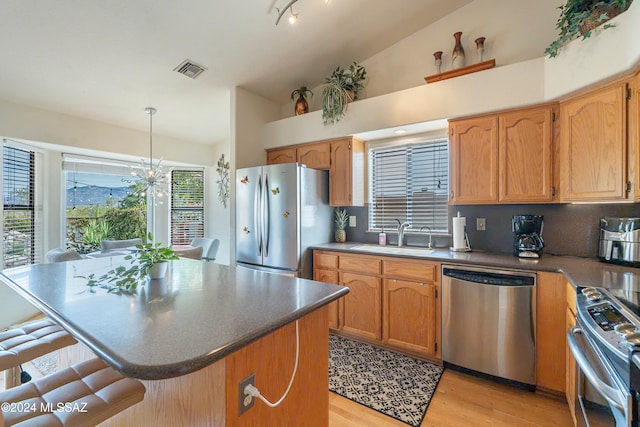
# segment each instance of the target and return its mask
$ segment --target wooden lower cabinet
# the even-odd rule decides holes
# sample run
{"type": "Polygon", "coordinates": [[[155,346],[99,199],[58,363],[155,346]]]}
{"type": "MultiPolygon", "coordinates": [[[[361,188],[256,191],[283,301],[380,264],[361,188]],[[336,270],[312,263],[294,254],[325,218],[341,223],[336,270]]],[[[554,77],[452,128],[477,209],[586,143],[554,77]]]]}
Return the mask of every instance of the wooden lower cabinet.
{"type": "Polygon", "coordinates": [[[548,392],[563,393],[565,388],[565,352],[566,341],[565,328],[566,290],[565,286],[566,280],[562,274],[545,272],[537,272],[536,299],[536,386],[548,392]]]}
{"type": "Polygon", "coordinates": [[[423,282],[418,282],[394,279],[385,279],[383,290],[383,341],[388,345],[423,354],[435,355],[437,351],[436,334],[436,311],[437,289],[435,285],[423,282]]]}
{"type": "Polygon", "coordinates": [[[340,273],[340,284],[350,288],[350,292],[342,298],[342,330],[351,334],[374,340],[381,340],[381,300],[382,296],[381,283],[381,278],[351,273],[340,273]]]}
{"type": "Polygon", "coordinates": [[[314,255],[314,279],[329,283],[336,283],[349,287],[351,291],[338,301],[336,311],[330,306],[330,328],[338,333],[412,355],[440,359],[440,264],[435,262],[373,255],[354,254],[315,250],[314,255]]]}
{"type": "MultiPolygon", "coordinates": [[[[567,401],[574,426],[577,425],[576,411],[581,411],[578,401],[577,378],[578,371],[575,359],[569,349],[568,344],[565,337],[566,365],[566,369],[565,392],[567,401]]],[[[567,282],[566,289],[566,299],[567,303],[566,312],[566,331],[576,326],[576,312],[574,311],[576,306],[576,292],[572,285],[567,282]]]]}
{"type": "MultiPolygon", "coordinates": [[[[327,270],[317,268],[314,271],[314,280],[326,283],[333,284],[339,284],[339,276],[337,271],[327,270]]],[[[338,330],[341,326],[340,318],[339,314],[340,300],[338,300],[328,304],[328,310],[329,328],[338,330]]]]}

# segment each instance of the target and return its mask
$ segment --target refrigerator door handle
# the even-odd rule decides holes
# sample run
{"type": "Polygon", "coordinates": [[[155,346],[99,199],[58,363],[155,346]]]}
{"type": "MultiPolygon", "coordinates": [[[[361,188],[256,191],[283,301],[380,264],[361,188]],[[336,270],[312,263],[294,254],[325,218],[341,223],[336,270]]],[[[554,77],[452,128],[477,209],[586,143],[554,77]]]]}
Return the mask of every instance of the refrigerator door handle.
{"type": "Polygon", "coordinates": [[[262,230],[264,249],[263,247],[264,256],[268,257],[269,247],[270,221],[270,209],[269,186],[269,178],[267,174],[265,174],[265,178],[263,192],[263,221],[264,221],[262,230]]]}
{"type": "Polygon", "coordinates": [[[256,186],[254,197],[254,228],[256,244],[258,252],[258,256],[262,256],[262,231],[261,226],[262,208],[261,204],[262,194],[262,178],[260,174],[258,177],[258,182],[256,186]]]}

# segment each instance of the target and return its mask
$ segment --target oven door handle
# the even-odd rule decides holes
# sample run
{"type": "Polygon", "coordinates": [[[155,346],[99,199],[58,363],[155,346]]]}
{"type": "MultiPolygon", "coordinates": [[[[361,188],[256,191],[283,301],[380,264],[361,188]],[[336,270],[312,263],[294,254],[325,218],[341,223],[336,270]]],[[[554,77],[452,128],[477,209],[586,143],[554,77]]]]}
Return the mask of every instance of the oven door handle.
{"type": "Polygon", "coordinates": [[[567,331],[567,335],[568,345],[577,363],[584,374],[598,392],[612,405],[619,409],[622,413],[626,413],[625,406],[626,400],[620,391],[608,385],[600,379],[590,364],[581,347],[576,338],[577,333],[582,335],[583,332],[581,328],[576,326],[567,331]]]}

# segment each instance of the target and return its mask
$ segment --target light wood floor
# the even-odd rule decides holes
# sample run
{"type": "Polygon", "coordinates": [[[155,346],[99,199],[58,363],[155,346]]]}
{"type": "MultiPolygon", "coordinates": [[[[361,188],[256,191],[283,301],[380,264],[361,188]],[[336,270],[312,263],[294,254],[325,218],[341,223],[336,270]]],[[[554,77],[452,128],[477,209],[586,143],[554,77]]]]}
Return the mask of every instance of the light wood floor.
{"type": "MultiPolygon", "coordinates": [[[[460,427],[469,426],[478,427],[487,426],[496,427],[573,426],[566,401],[561,400],[471,376],[450,369],[445,371],[420,427],[460,427]]],[[[407,425],[338,395],[330,392],[330,427],[407,427],[407,425]]]]}

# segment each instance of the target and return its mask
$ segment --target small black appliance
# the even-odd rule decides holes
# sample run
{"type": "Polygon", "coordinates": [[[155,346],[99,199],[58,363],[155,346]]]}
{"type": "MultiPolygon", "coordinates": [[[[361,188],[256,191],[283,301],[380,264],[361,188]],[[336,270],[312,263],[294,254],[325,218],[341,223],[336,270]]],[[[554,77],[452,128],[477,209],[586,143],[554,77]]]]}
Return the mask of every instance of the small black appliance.
{"type": "Polygon", "coordinates": [[[540,258],[544,245],[542,237],[543,225],[543,216],[535,215],[515,215],[512,219],[512,230],[514,234],[514,255],[521,258],[540,258]]]}

